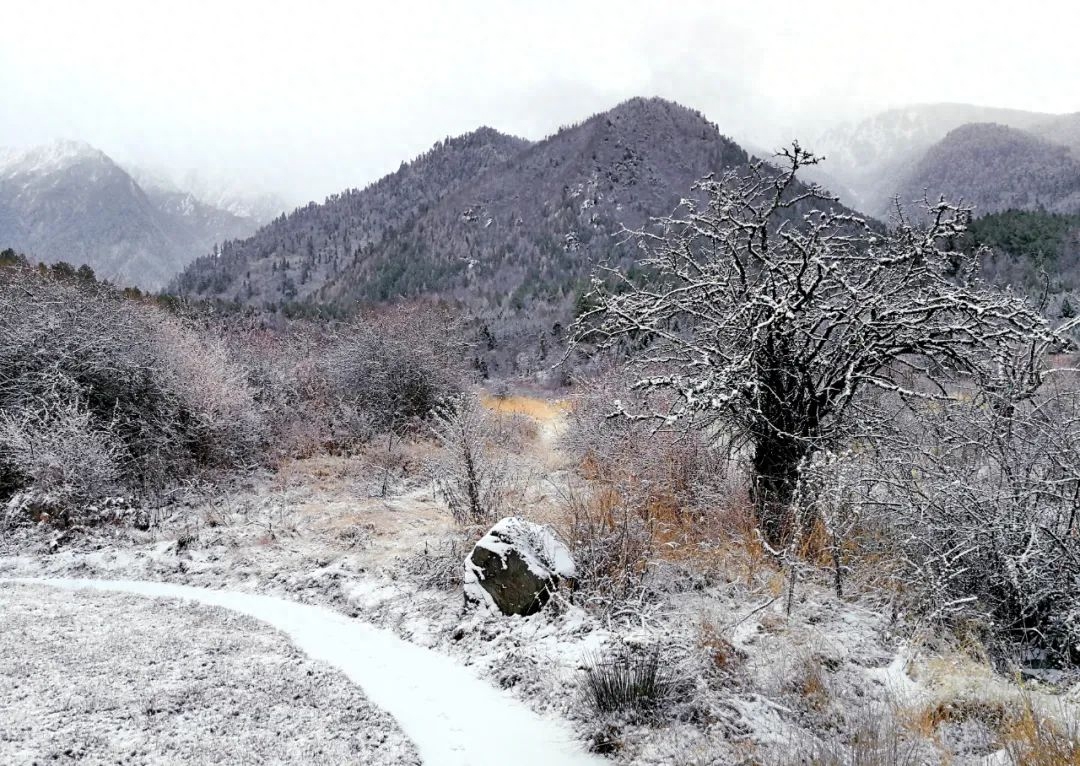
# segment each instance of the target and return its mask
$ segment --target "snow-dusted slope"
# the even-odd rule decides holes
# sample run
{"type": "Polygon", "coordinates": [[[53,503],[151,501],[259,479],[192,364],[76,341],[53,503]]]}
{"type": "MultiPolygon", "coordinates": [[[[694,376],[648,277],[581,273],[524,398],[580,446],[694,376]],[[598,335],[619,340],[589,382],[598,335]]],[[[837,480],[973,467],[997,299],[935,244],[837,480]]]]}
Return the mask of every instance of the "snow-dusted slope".
{"type": "Polygon", "coordinates": [[[809,148],[828,157],[822,168],[854,192],[856,208],[876,216],[886,210],[890,197],[897,192],[900,179],[913,163],[918,162],[928,148],[956,128],[969,123],[992,122],[1020,129],[1027,129],[1051,119],[1054,115],[1017,110],[951,103],[913,105],[881,112],[858,122],[836,126],[825,132],[812,142],[809,148]]]}
{"type": "Polygon", "coordinates": [[[509,695],[480,680],[450,658],[399,639],[391,633],[327,609],[264,596],[142,581],[67,580],[20,580],[70,589],[88,588],[158,597],[180,598],[230,609],[267,623],[286,634],[301,652],[338,668],[362,688],[371,701],[392,715],[416,746],[425,764],[455,766],[505,766],[508,762],[520,766],[597,766],[605,761],[586,754],[574,741],[570,729],[557,721],[542,719],[509,695]]]}
{"type": "Polygon", "coordinates": [[[11,247],[47,264],[59,261],[92,267],[98,276],[115,282],[157,289],[195,257],[208,253],[216,242],[248,235],[257,227],[255,222],[208,205],[186,192],[144,188],[106,154],[83,142],[63,141],[22,151],[0,150],[0,249],[11,247]]]}
{"type": "Polygon", "coordinates": [[[204,766],[208,764],[299,764],[303,766],[421,766],[420,755],[389,714],[376,708],[342,672],[303,655],[282,633],[263,623],[231,611],[191,602],[94,590],[73,592],[41,585],[3,583],[0,592],[0,765],[11,766],[42,764],[167,764],[171,766],[204,766]]]}
{"type": "Polygon", "coordinates": [[[189,170],[183,173],[178,173],[162,167],[142,166],[127,164],[125,169],[147,193],[180,194],[190,196],[201,204],[239,218],[251,221],[257,226],[265,225],[292,207],[282,196],[272,193],[255,193],[235,177],[222,170],[210,171],[189,170]]]}

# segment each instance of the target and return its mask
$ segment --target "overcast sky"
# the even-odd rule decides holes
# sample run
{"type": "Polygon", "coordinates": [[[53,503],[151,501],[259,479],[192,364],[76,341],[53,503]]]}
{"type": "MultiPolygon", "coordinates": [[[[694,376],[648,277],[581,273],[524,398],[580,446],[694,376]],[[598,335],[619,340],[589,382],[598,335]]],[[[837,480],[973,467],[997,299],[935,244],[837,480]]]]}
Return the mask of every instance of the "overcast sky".
{"type": "Polygon", "coordinates": [[[323,2],[149,2],[63,2],[0,0],[0,145],[24,146],[66,137],[87,140],[118,159],[180,172],[195,168],[302,201],[372,181],[442,138],[486,125],[535,139],[634,95],[660,95],[699,109],[735,138],[773,147],[793,137],[812,137],[822,125],[913,102],[954,101],[1055,112],[1080,111],[1080,9],[1065,0],[913,2],[824,1],[776,2],[615,1],[323,2]]]}

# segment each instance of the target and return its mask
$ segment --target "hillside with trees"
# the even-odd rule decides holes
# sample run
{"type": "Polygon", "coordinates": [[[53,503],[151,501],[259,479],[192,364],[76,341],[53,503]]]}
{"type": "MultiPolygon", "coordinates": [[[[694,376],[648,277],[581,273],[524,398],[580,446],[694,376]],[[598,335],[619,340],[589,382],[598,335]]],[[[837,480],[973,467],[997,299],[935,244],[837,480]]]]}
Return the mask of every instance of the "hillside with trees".
{"type": "Polygon", "coordinates": [[[432,297],[461,304],[476,318],[487,350],[482,366],[511,374],[532,372],[553,362],[549,357],[562,342],[562,330],[578,311],[589,276],[601,263],[631,268],[638,251],[625,233],[677,207],[696,179],[750,163],[748,154],[699,113],[667,101],[639,97],[532,144],[485,129],[438,144],[431,151],[362,191],[350,191],[284,216],[245,241],[225,243],[220,253],[196,260],[173,284],[180,294],[293,313],[347,313],[361,307],[420,297],[432,297]]]}
{"type": "Polygon", "coordinates": [[[397,230],[405,227],[442,198],[475,177],[499,165],[529,144],[524,140],[483,127],[471,133],[442,141],[398,170],[363,189],[350,189],[327,198],[323,204],[312,203],[282,215],[248,239],[225,242],[218,252],[198,258],[172,284],[180,294],[231,301],[268,308],[308,300],[329,281],[350,268],[362,250],[380,245],[397,230]]]}
{"type": "Polygon", "coordinates": [[[1023,131],[1002,125],[985,123],[965,125],[950,132],[944,139],[932,146],[899,182],[897,192],[903,205],[922,199],[924,191],[932,201],[942,195],[950,199],[962,200],[980,214],[1000,212],[1011,209],[1033,210],[1068,214],[1080,211],[1080,161],[1064,146],[1051,143],[1023,131]]]}

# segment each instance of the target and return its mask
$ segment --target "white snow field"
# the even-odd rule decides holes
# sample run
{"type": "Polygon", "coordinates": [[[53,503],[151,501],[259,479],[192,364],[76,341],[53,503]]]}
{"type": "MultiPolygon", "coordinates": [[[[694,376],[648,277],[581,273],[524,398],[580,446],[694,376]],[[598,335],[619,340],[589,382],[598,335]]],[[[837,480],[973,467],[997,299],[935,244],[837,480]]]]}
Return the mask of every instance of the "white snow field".
{"type": "Polygon", "coordinates": [[[340,671],[304,656],[282,633],[250,617],[189,601],[157,599],[107,591],[68,591],[35,584],[0,584],[0,764],[8,766],[55,763],[148,765],[275,764],[419,766],[417,750],[387,713],[373,706],[358,687],[340,671]]]}
{"type": "Polygon", "coordinates": [[[144,581],[69,579],[19,579],[0,581],[30,583],[72,590],[90,589],[135,594],[153,598],[177,598],[228,609],[266,623],[284,633],[306,656],[337,668],[362,689],[369,701],[391,715],[416,747],[423,763],[432,766],[503,766],[510,761],[518,766],[583,766],[604,763],[604,759],[586,753],[565,724],[536,715],[515,698],[481,680],[451,658],[397,638],[393,633],[324,608],[261,595],[144,581]]]}

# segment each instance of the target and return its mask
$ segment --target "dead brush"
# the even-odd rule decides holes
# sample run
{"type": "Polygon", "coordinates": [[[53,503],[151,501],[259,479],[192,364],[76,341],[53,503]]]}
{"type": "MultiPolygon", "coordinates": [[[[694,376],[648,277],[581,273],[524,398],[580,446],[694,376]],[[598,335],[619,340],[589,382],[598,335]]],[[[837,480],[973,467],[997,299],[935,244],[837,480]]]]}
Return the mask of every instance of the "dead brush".
{"type": "Polygon", "coordinates": [[[721,627],[711,620],[703,620],[700,624],[698,630],[697,645],[705,654],[709,663],[715,671],[725,676],[735,674],[746,658],[746,654],[731,643],[723,634],[721,627]]]}
{"type": "Polygon", "coordinates": [[[799,659],[794,668],[788,683],[788,690],[795,694],[802,707],[813,712],[823,712],[829,707],[832,697],[825,670],[817,655],[807,654],[799,659]]]}
{"type": "Polygon", "coordinates": [[[620,493],[609,485],[592,491],[571,488],[561,491],[564,510],[561,533],[571,543],[578,573],[576,588],[594,606],[608,612],[619,602],[632,601],[641,597],[650,562],[655,553],[655,525],[631,508],[620,493]]]}
{"type": "Polygon", "coordinates": [[[849,733],[841,738],[819,742],[803,741],[794,743],[787,758],[781,761],[786,766],[922,766],[937,760],[928,758],[927,748],[905,728],[891,709],[870,709],[863,710],[849,728],[849,733]]]}
{"type": "Polygon", "coordinates": [[[1048,716],[1036,710],[1029,694],[1023,694],[1019,707],[1011,710],[999,727],[1000,743],[1010,762],[1016,766],[1080,766],[1080,721],[1075,714],[1070,714],[1063,709],[1060,715],[1048,716]]]}
{"type": "Polygon", "coordinates": [[[473,542],[487,530],[476,527],[459,529],[453,536],[434,543],[425,542],[424,549],[399,559],[400,568],[407,578],[422,588],[446,591],[462,588],[462,564],[469,552],[473,542]]]}

